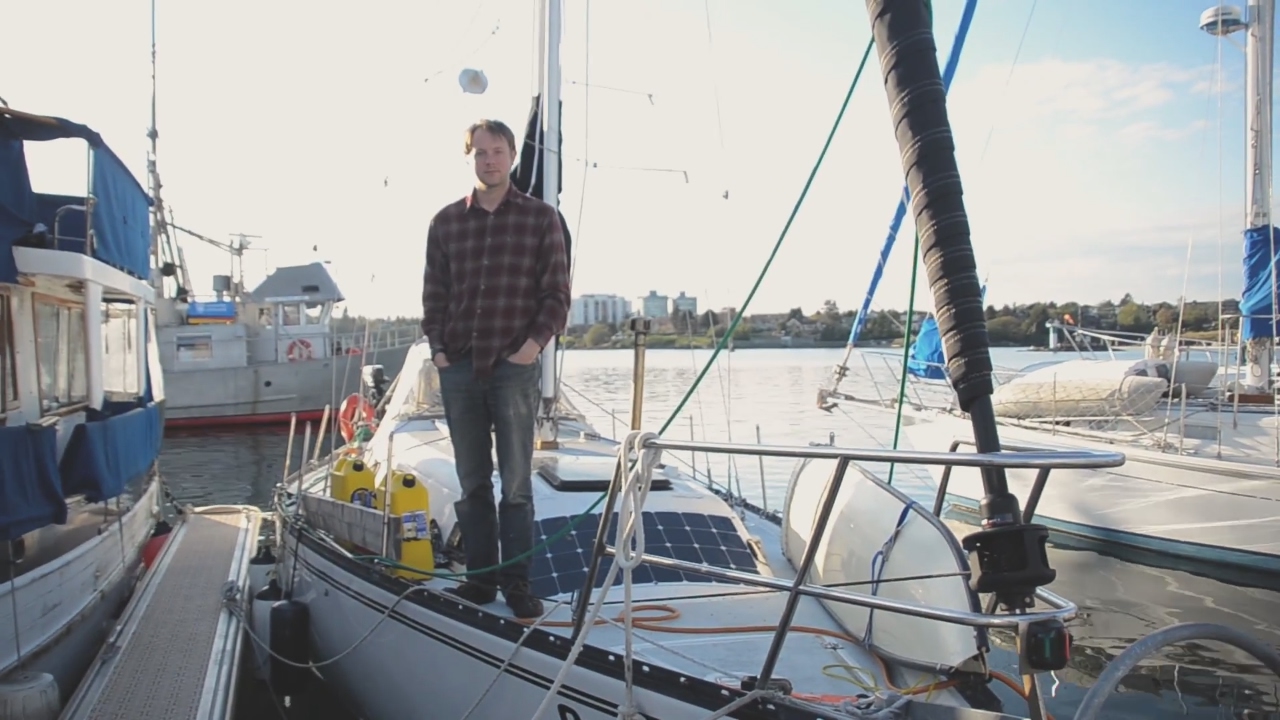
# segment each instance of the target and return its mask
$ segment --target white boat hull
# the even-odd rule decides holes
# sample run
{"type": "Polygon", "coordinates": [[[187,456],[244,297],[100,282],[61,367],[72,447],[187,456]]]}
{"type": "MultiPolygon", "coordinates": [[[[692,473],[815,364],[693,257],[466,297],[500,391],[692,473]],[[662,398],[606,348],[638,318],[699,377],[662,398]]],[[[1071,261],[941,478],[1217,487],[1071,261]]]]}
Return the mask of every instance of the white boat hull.
{"type": "Polygon", "coordinates": [[[111,618],[129,597],[139,568],[142,548],[150,537],[155,518],[160,483],[152,480],[140,499],[125,511],[122,531],[113,520],[102,525],[97,535],[38,568],[0,585],[0,678],[19,670],[51,673],[57,681],[64,702],[68,698],[95,657],[111,626],[111,618]],[[15,639],[15,598],[19,633],[15,639]],[[22,662],[17,660],[20,646],[22,662]]]}
{"type": "MultiPolygon", "coordinates": [[[[410,593],[366,640],[360,642],[405,587],[378,575],[305,537],[295,551],[293,535],[285,541],[283,577],[288,577],[295,554],[301,557],[294,597],[308,605],[312,657],[321,662],[359,644],[339,660],[318,668],[325,680],[359,717],[374,719],[404,717],[408,708],[421,707],[434,720],[460,720],[468,718],[527,718],[545,697],[553,679],[560,671],[572,643],[564,636],[537,630],[513,656],[512,650],[524,627],[438,594],[410,593]],[[500,671],[503,675],[489,688],[490,683],[500,671]]],[[[544,720],[618,720],[618,703],[608,698],[624,698],[623,654],[586,646],[544,720]]],[[[730,702],[713,678],[694,684],[655,663],[635,670],[635,700],[648,718],[701,720],[730,702]]],[[[748,711],[734,717],[764,717],[748,711]]]]}
{"type": "MultiPolygon", "coordinates": [[[[1198,561],[1280,573],[1280,470],[1268,466],[1165,454],[1071,436],[1002,425],[999,437],[1007,444],[1077,449],[1120,450],[1128,459],[1123,466],[1108,470],[1060,470],[1053,472],[1036,509],[1035,521],[1066,534],[1198,561]]],[[[966,419],[940,414],[913,418],[903,426],[914,449],[946,452],[956,440],[972,443],[972,428],[966,419]]],[[[960,508],[975,512],[984,493],[980,475],[976,470],[957,467],[951,471],[946,498],[960,508]]],[[[1006,473],[1010,489],[1025,503],[1035,482],[1035,470],[1011,470],[1006,473]]],[[[929,468],[935,480],[941,482],[943,467],[929,468]]],[[[971,443],[959,449],[972,452],[971,443]]]]}

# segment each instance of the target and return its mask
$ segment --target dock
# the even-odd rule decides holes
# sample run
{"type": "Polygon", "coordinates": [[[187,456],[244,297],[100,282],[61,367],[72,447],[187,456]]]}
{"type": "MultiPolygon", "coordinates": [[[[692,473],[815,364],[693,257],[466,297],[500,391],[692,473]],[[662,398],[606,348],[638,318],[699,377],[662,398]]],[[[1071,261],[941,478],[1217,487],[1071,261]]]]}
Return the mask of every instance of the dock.
{"type": "Polygon", "coordinates": [[[229,717],[233,704],[244,634],[240,618],[226,607],[225,599],[233,589],[239,602],[247,591],[249,563],[257,548],[262,512],[252,506],[222,505],[187,509],[176,524],[151,568],[147,570],[117,625],[62,714],[60,720],[171,720],[175,718],[208,719],[229,717]]]}

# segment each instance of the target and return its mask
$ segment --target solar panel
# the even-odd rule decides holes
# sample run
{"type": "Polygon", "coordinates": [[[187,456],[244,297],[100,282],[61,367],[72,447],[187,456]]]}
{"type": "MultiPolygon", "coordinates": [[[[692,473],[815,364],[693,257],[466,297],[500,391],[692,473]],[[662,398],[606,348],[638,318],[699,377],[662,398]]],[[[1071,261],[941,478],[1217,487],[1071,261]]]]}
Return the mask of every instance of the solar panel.
{"type": "MultiPolygon", "coordinates": [[[[728,517],[695,513],[660,511],[642,513],[645,535],[645,549],[648,554],[757,574],[759,570],[754,557],[728,517]]],[[[533,593],[541,598],[580,591],[584,581],[601,515],[597,513],[586,517],[570,532],[542,549],[531,561],[530,578],[533,593]]],[[[692,582],[736,583],[699,574],[642,564],[633,570],[633,584],[692,582]]],[[[538,520],[535,543],[540,544],[570,523],[571,517],[562,516],[538,520]]],[[[604,557],[594,587],[601,588],[613,558],[604,557]]],[[[607,537],[610,546],[616,543],[617,516],[615,512],[607,537]]],[[[623,584],[620,573],[615,580],[614,586],[623,584]]]]}

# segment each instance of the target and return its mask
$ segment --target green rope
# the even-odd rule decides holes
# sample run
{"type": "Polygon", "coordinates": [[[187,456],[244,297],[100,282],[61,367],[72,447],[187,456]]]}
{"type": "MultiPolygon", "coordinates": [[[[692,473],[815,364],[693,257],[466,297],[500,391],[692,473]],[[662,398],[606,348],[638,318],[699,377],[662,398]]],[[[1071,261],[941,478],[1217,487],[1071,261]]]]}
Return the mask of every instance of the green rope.
{"type": "MultiPolygon", "coordinates": [[[[690,387],[661,428],[658,434],[662,436],[679,416],[711,368],[733,334],[766,276],[782,245],[822,165],[861,78],[874,46],[874,38],[869,40],[853,79],[822,149],[784,226],[770,254],[749,293],[726,331],[717,344],[712,354],[690,387]]],[[[381,565],[434,577],[455,579],[491,573],[528,558],[567,535],[599,506],[607,496],[607,492],[601,494],[587,510],[573,518],[566,526],[526,552],[491,567],[459,572],[424,571],[381,556],[371,555],[354,556],[359,560],[371,560],[381,565]]]]}
{"type": "MultiPolygon", "coordinates": [[[[897,450],[899,446],[903,412],[910,356],[911,334],[914,318],[914,298],[916,293],[920,250],[920,236],[916,231],[914,242],[912,268],[908,304],[907,319],[905,326],[903,345],[902,367],[896,406],[896,417],[892,449],[897,450]]],[[[892,484],[896,466],[896,462],[891,462],[887,479],[888,484],[892,484]]]]}

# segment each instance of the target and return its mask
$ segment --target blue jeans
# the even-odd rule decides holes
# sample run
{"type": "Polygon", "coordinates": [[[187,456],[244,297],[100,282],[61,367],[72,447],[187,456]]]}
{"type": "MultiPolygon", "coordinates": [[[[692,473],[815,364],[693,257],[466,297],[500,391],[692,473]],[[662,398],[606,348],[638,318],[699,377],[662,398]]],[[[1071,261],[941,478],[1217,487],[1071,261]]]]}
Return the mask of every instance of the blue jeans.
{"type": "MultiPolygon", "coordinates": [[[[440,370],[439,374],[446,421],[448,425],[462,497],[455,506],[469,571],[499,565],[499,538],[503,563],[530,551],[534,542],[534,510],[531,475],[536,416],[539,399],[539,361],[525,366],[500,359],[491,376],[483,380],[474,379],[472,362],[466,359],[440,370]],[[492,477],[494,441],[501,484],[501,498],[495,511],[492,477]]],[[[525,558],[496,571],[467,577],[472,581],[504,589],[528,581],[530,558],[525,558]]]]}

